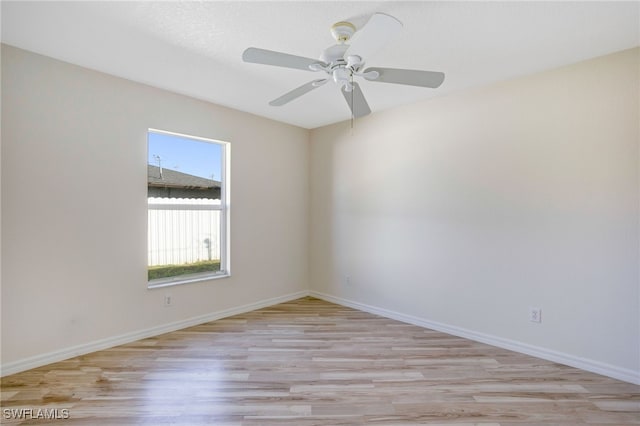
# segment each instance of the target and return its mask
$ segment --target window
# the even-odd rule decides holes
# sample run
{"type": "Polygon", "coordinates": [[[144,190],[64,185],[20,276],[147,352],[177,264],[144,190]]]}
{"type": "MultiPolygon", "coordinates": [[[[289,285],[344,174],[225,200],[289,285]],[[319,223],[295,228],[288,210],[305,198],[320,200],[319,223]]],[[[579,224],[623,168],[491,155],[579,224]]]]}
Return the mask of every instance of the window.
{"type": "Polygon", "coordinates": [[[185,283],[220,277],[229,276],[228,223],[228,178],[229,144],[225,142],[150,129],[148,133],[147,187],[148,207],[148,275],[149,287],[158,287],[185,283]]]}

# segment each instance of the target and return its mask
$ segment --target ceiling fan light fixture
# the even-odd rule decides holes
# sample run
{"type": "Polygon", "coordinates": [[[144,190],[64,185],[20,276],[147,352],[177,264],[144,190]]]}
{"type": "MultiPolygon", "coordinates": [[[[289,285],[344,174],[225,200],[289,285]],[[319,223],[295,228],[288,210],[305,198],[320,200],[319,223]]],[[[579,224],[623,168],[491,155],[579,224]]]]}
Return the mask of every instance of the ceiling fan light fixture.
{"type": "Polygon", "coordinates": [[[340,86],[342,86],[350,81],[352,73],[351,72],[348,68],[340,67],[339,68],[335,68],[332,73],[333,78],[334,82],[338,84],[340,86]]]}

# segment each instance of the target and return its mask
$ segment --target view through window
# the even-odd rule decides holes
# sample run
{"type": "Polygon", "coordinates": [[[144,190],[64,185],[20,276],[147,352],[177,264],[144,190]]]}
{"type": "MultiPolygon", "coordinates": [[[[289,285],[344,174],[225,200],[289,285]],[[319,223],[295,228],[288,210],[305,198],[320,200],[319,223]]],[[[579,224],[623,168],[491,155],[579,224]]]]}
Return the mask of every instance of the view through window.
{"type": "Polygon", "coordinates": [[[229,143],[149,129],[148,135],[147,184],[148,208],[148,278],[150,287],[189,282],[228,274],[227,237],[227,181],[226,177],[229,143]]]}

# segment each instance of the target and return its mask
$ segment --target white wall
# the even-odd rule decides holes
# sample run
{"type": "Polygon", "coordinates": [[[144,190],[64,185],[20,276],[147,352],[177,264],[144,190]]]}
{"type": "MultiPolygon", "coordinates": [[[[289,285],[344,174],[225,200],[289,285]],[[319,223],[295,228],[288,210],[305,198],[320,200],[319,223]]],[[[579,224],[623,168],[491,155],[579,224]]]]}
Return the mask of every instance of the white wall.
{"type": "MultiPolygon", "coordinates": [[[[640,381],[639,206],[639,49],[635,49],[507,82],[374,114],[356,121],[352,131],[348,122],[311,131],[311,289],[324,295],[433,322],[554,353],[619,372],[621,376],[640,381]],[[542,324],[528,322],[528,308],[534,306],[543,309],[542,324]]],[[[375,90],[373,82],[362,90],[375,90]]]]}
{"type": "Polygon", "coordinates": [[[302,291],[308,289],[308,131],[92,71],[2,45],[2,361],[4,365],[109,338],[302,291]],[[147,290],[146,132],[149,127],[231,142],[231,244],[232,278],[155,290],[147,290]],[[164,308],[162,298],[167,291],[173,295],[174,307],[164,308]]]}
{"type": "Polygon", "coordinates": [[[307,290],[476,333],[546,349],[637,376],[640,370],[639,211],[639,50],[628,51],[528,77],[380,113],[357,120],[352,131],[348,122],[308,131],[77,67],[2,45],[2,149],[1,153],[2,251],[2,366],[108,339],[307,290]],[[156,290],[146,289],[146,130],[150,127],[232,142],[232,278],[156,290]],[[529,306],[542,307],[544,322],[538,325],[526,321],[529,306]],[[175,306],[163,308],[164,293],[171,292],[175,306]]]}

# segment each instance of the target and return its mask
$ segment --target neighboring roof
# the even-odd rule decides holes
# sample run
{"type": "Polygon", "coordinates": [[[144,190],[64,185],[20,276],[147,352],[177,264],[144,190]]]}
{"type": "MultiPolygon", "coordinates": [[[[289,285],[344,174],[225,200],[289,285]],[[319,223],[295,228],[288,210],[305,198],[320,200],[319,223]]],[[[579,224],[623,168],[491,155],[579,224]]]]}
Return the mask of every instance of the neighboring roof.
{"type": "Polygon", "coordinates": [[[196,176],[165,168],[162,168],[162,179],[160,175],[160,167],[148,164],[148,186],[153,187],[163,187],[182,188],[197,189],[220,188],[221,182],[196,176]]]}

